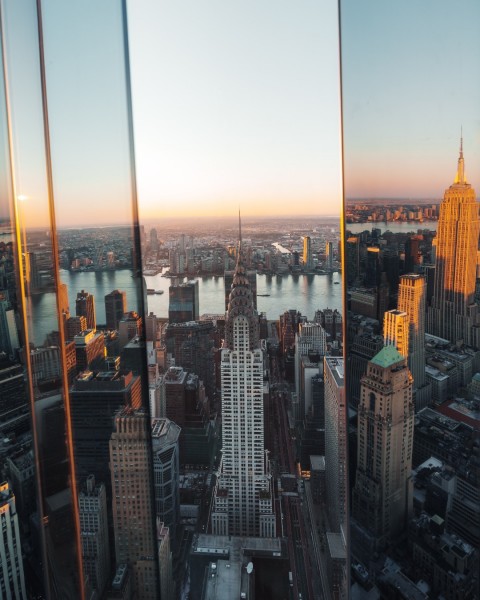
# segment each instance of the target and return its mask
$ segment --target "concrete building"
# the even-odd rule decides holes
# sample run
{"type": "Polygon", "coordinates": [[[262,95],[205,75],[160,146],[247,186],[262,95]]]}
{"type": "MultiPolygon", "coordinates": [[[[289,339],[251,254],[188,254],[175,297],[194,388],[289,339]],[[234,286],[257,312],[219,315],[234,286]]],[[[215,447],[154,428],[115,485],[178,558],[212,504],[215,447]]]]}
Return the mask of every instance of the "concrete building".
{"type": "Polygon", "coordinates": [[[158,561],[155,530],[156,526],[152,492],[152,457],[150,443],[150,429],[148,415],[143,409],[136,410],[124,409],[116,415],[114,429],[110,441],[110,457],[113,517],[115,537],[115,551],[117,563],[129,563],[132,567],[135,589],[138,600],[157,600],[159,596],[158,573],[158,561]]]}
{"type": "Polygon", "coordinates": [[[381,547],[404,531],[411,508],[411,494],[410,490],[413,440],[414,410],[412,394],[413,383],[405,358],[392,346],[386,346],[369,362],[367,373],[361,380],[361,396],[358,413],[357,473],[352,499],[353,517],[374,536],[376,547],[381,547]]]}
{"type": "Polygon", "coordinates": [[[199,294],[198,281],[191,281],[177,285],[171,285],[169,288],[169,323],[183,323],[191,321],[195,321],[199,319],[199,294]]]}
{"type": "Polygon", "coordinates": [[[179,449],[180,427],[170,420],[165,418],[152,420],[151,432],[153,459],[155,513],[169,530],[174,538],[179,520],[180,503],[179,496],[179,449]]]}
{"type": "Polygon", "coordinates": [[[15,502],[15,497],[7,482],[3,482],[0,486],[0,519],[2,534],[0,541],[0,598],[7,600],[27,600],[21,546],[18,518],[15,502]]]}
{"type": "Polygon", "coordinates": [[[325,473],[327,497],[327,508],[331,525],[333,531],[339,533],[342,527],[345,527],[347,519],[346,507],[347,489],[347,432],[346,405],[344,381],[344,362],[342,358],[335,358],[326,356],[324,360],[325,412],[325,473]]]}
{"type": "Polygon", "coordinates": [[[385,346],[389,345],[394,346],[397,350],[404,358],[408,358],[409,346],[409,325],[407,313],[399,310],[392,310],[385,312],[383,325],[384,343],[385,346]]]}
{"type": "Polygon", "coordinates": [[[87,323],[87,329],[95,331],[96,329],[96,321],[95,300],[93,295],[83,290],[77,293],[76,302],[76,316],[85,316],[87,323]]]}
{"type": "Polygon", "coordinates": [[[106,490],[104,483],[96,484],[94,475],[90,475],[87,479],[78,496],[79,507],[80,537],[82,549],[82,558],[84,575],[89,587],[101,597],[110,577],[110,551],[109,547],[106,490]]]}
{"type": "Polygon", "coordinates": [[[127,310],[126,292],[117,290],[115,290],[104,296],[105,304],[106,325],[107,329],[117,330],[120,322],[127,310]]]}

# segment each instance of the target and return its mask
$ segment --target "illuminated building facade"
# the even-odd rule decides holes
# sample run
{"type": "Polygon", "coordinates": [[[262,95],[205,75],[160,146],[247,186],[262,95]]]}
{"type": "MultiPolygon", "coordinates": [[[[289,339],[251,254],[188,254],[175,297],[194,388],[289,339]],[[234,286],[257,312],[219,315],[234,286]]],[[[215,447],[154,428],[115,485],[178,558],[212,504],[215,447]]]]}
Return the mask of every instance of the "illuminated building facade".
{"type": "Polygon", "coordinates": [[[0,542],[0,598],[22,600],[27,599],[24,575],[23,562],[21,547],[19,525],[15,502],[15,497],[7,482],[0,484],[0,520],[2,535],[0,542]]]}
{"type": "Polygon", "coordinates": [[[93,295],[83,290],[77,294],[76,301],[76,316],[85,316],[87,323],[87,329],[96,330],[96,321],[95,300],[93,295]]]}
{"type": "Polygon", "coordinates": [[[409,325],[407,313],[399,310],[393,310],[385,312],[383,325],[384,343],[385,346],[392,345],[396,347],[398,351],[403,357],[407,358],[409,351],[409,325]]]}
{"type": "Polygon", "coordinates": [[[310,236],[305,236],[303,239],[303,265],[304,269],[309,270],[313,269],[312,243],[310,236]]]}
{"type": "Polygon", "coordinates": [[[457,172],[454,183],[446,190],[441,204],[437,231],[436,260],[434,291],[428,316],[428,332],[455,343],[461,340],[468,345],[474,345],[473,327],[476,323],[477,307],[474,301],[476,278],[476,260],[480,228],[479,206],[476,197],[475,191],[466,179],[464,167],[463,144],[461,142],[457,172]]]}

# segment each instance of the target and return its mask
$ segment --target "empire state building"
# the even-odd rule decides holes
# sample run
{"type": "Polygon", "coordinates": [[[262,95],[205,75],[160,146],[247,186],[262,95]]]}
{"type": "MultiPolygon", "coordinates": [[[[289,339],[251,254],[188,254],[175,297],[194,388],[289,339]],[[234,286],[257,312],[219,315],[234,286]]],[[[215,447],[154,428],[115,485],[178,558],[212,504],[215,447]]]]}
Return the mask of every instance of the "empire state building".
{"type": "Polygon", "coordinates": [[[275,537],[275,518],[273,507],[272,480],[269,473],[269,461],[264,445],[263,377],[264,367],[264,352],[260,343],[258,315],[254,308],[252,292],[242,258],[240,233],[238,256],[229,298],[225,330],[225,339],[221,354],[222,422],[222,458],[212,513],[212,534],[220,535],[275,537]]]}
{"type": "Polygon", "coordinates": [[[463,146],[461,141],[456,178],[453,184],[446,190],[441,204],[437,232],[437,247],[434,291],[428,316],[428,329],[429,333],[449,340],[454,343],[461,340],[468,345],[477,345],[474,335],[478,308],[474,301],[476,274],[476,261],[480,228],[479,207],[474,189],[466,180],[464,167],[463,146]]]}

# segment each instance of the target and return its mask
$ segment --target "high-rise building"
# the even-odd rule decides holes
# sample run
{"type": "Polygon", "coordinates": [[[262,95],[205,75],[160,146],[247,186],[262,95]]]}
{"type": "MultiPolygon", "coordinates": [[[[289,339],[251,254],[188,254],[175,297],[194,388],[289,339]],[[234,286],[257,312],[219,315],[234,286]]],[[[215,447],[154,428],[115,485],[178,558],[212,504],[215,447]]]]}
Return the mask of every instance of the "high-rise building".
{"type": "Polygon", "coordinates": [[[383,324],[384,346],[391,345],[395,346],[400,354],[406,358],[408,357],[409,349],[409,319],[407,313],[399,310],[392,310],[385,312],[383,324]]]}
{"type": "Polygon", "coordinates": [[[425,330],[426,298],[427,284],[425,276],[418,274],[409,274],[401,276],[400,280],[398,299],[398,310],[406,312],[408,316],[409,326],[409,340],[408,365],[413,378],[415,390],[421,388],[425,385],[426,378],[425,373],[425,330]]]}
{"type": "Polygon", "coordinates": [[[110,472],[108,463],[109,455],[109,441],[114,427],[114,417],[118,410],[125,406],[136,408],[141,407],[141,388],[140,379],[130,373],[121,373],[116,371],[98,373],[88,372],[80,374],[75,380],[70,395],[72,431],[77,475],[81,477],[86,477],[93,473],[98,483],[105,483],[107,488],[107,496],[110,501],[110,472]]]}
{"type": "Polygon", "coordinates": [[[331,526],[335,532],[340,532],[340,528],[345,527],[347,518],[346,509],[347,485],[347,456],[346,449],[347,433],[346,406],[344,382],[344,363],[343,358],[328,357],[324,358],[324,395],[325,427],[325,472],[328,508],[331,526]]]}
{"type": "Polygon", "coordinates": [[[441,204],[437,230],[437,243],[434,291],[428,316],[428,332],[455,343],[461,340],[470,345],[473,343],[473,331],[478,307],[474,302],[476,275],[476,257],[480,228],[479,206],[474,189],[466,180],[464,168],[463,146],[461,142],[457,172],[454,183],[446,190],[441,204]]]}
{"type": "Polygon", "coordinates": [[[29,416],[27,390],[22,366],[18,363],[0,359],[0,432],[4,432],[15,431],[19,432],[28,429],[29,421],[29,416]]]}
{"type": "Polygon", "coordinates": [[[157,600],[159,596],[157,584],[158,562],[155,529],[156,522],[154,511],[152,489],[152,457],[150,445],[150,430],[148,414],[143,409],[135,410],[126,408],[120,411],[115,418],[114,430],[110,440],[110,458],[113,518],[115,535],[115,551],[117,563],[129,563],[132,567],[137,598],[144,600],[157,600]]]}
{"type": "Polygon", "coordinates": [[[177,285],[171,285],[169,288],[169,323],[180,323],[198,320],[199,316],[199,294],[198,281],[184,283],[177,285]]]}
{"type": "Polygon", "coordinates": [[[94,475],[90,475],[87,479],[78,496],[79,504],[80,535],[82,547],[82,557],[84,574],[90,588],[96,591],[97,595],[101,597],[110,576],[110,553],[108,535],[106,487],[103,483],[96,484],[94,475]]]}
{"type": "Polygon", "coordinates": [[[174,588],[172,568],[172,554],[171,549],[169,528],[165,526],[163,522],[157,517],[157,533],[158,555],[160,582],[160,600],[174,600],[174,588]]]}
{"type": "Polygon", "coordinates": [[[361,396],[358,408],[358,431],[356,479],[352,499],[353,517],[372,536],[377,547],[383,547],[386,543],[405,531],[411,508],[411,475],[414,419],[414,408],[412,394],[412,378],[405,359],[392,344],[383,348],[368,364],[367,374],[361,379],[361,396]]]}
{"type": "Polygon", "coordinates": [[[143,329],[143,321],[141,316],[135,311],[131,311],[124,314],[119,321],[118,327],[119,333],[118,337],[119,341],[119,345],[121,349],[131,340],[137,336],[141,336],[143,329]]]}
{"type": "Polygon", "coordinates": [[[179,488],[179,442],[181,429],[178,425],[166,418],[152,419],[151,429],[153,462],[155,509],[155,514],[169,529],[174,538],[176,529],[179,522],[180,511],[179,488]]]}
{"type": "Polygon", "coordinates": [[[236,267],[231,290],[225,326],[225,342],[221,352],[222,425],[222,449],[221,472],[218,479],[212,515],[213,534],[275,537],[275,515],[273,511],[272,481],[269,472],[269,460],[264,446],[263,377],[264,357],[260,342],[258,317],[253,304],[252,292],[243,262],[240,241],[236,267]]]}
{"type": "Polygon", "coordinates": [[[379,286],[381,279],[381,257],[380,248],[372,246],[367,248],[366,268],[365,279],[365,286],[374,288],[379,286]]]}
{"type": "Polygon", "coordinates": [[[0,598],[11,600],[26,600],[27,598],[24,575],[19,527],[14,495],[7,482],[3,482],[0,486],[0,521],[2,529],[2,535],[0,539],[0,598]]]}
{"type": "Polygon", "coordinates": [[[120,321],[127,312],[127,307],[126,292],[117,290],[114,290],[105,296],[105,305],[106,325],[107,329],[118,329],[120,321]]]}
{"type": "Polygon", "coordinates": [[[346,259],[346,265],[343,267],[346,268],[347,280],[348,285],[352,285],[357,279],[360,273],[360,237],[351,236],[346,241],[345,255],[346,259]]]}
{"type": "Polygon", "coordinates": [[[325,257],[326,255],[325,263],[325,267],[328,271],[333,269],[333,243],[329,241],[326,242],[325,251],[325,257]]]}
{"type": "Polygon", "coordinates": [[[303,239],[303,266],[305,270],[312,270],[314,265],[313,266],[312,244],[310,236],[305,236],[303,239]]]}
{"type": "Polygon", "coordinates": [[[77,293],[76,302],[76,316],[85,316],[87,323],[87,329],[96,330],[96,320],[95,303],[94,296],[88,292],[82,291],[77,293]]]}

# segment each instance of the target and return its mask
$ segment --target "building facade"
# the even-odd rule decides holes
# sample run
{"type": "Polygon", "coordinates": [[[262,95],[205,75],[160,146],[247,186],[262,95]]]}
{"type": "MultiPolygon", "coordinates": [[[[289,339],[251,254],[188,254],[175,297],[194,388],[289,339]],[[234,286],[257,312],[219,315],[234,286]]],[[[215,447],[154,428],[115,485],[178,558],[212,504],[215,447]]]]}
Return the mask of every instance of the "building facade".
{"type": "Polygon", "coordinates": [[[212,515],[212,529],[214,534],[275,537],[275,518],[273,507],[272,480],[269,473],[269,460],[264,445],[263,377],[264,357],[260,342],[258,317],[254,308],[251,288],[242,259],[241,244],[240,244],[228,307],[225,329],[225,341],[221,356],[222,415],[223,422],[221,470],[217,484],[212,515]]]}

